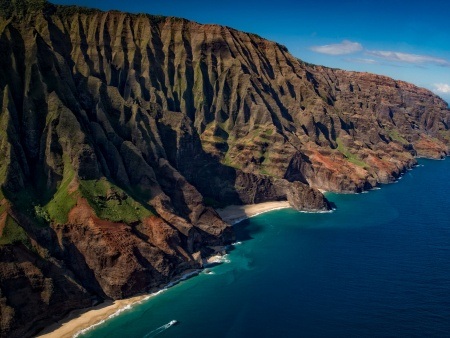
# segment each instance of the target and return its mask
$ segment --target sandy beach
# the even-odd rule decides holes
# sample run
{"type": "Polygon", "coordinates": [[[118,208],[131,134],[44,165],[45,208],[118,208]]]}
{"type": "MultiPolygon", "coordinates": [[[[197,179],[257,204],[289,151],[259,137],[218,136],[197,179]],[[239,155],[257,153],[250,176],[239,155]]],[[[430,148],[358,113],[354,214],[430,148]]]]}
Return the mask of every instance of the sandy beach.
{"type": "Polygon", "coordinates": [[[170,282],[164,287],[157,291],[125,299],[113,301],[107,301],[94,307],[76,310],[72,311],[68,316],[44,329],[37,337],[50,338],[66,338],[76,336],[86,330],[94,327],[109,319],[114,317],[136,305],[147,300],[152,297],[157,295],[180,282],[190,278],[198,274],[200,270],[196,269],[187,271],[170,282]]]}
{"type": "MultiPolygon", "coordinates": [[[[72,337],[83,330],[101,323],[109,318],[113,317],[135,304],[144,301],[153,295],[149,294],[147,295],[142,295],[126,299],[113,301],[107,301],[94,307],[87,309],[74,310],[64,319],[48,327],[36,337],[49,338],[67,338],[72,337]]],[[[280,201],[278,202],[267,202],[258,204],[244,205],[233,205],[217,211],[224,221],[230,224],[235,224],[247,218],[266,212],[279,209],[290,208],[288,201],[280,201]]]]}
{"type": "Polygon", "coordinates": [[[232,225],[237,223],[247,218],[255,216],[269,211],[287,208],[291,208],[287,201],[277,201],[275,202],[268,202],[255,204],[245,205],[232,205],[225,208],[216,210],[221,217],[226,222],[232,225]]]}
{"type": "Polygon", "coordinates": [[[133,304],[140,302],[149,297],[149,295],[142,295],[126,299],[113,301],[108,301],[91,308],[87,309],[74,310],[64,319],[48,327],[40,334],[36,337],[51,338],[66,338],[73,337],[74,335],[82,330],[101,322],[119,313],[119,311],[126,309],[133,304]]]}

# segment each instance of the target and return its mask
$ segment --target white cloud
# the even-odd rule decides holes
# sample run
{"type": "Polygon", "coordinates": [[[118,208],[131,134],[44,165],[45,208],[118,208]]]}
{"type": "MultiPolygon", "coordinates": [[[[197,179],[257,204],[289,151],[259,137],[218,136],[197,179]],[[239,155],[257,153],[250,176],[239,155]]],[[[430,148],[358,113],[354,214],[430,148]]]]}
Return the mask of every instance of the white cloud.
{"type": "Polygon", "coordinates": [[[312,50],[319,53],[331,55],[338,55],[349,54],[357,52],[363,50],[363,48],[361,44],[357,42],[353,42],[348,40],[343,40],[341,43],[325,45],[319,46],[315,46],[311,47],[311,51],[312,50]]]}
{"type": "Polygon", "coordinates": [[[360,63],[369,64],[379,64],[380,62],[376,60],[372,59],[362,58],[349,58],[345,61],[360,63]]]}
{"type": "Polygon", "coordinates": [[[367,51],[366,53],[373,56],[390,61],[403,62],[420,65],[423,64],[433,64],[446,67],[450,67],[450,61],[440,58],[430,56],[414,54],[404,53],[392,51],[381,51],[367,51]]]}
{"type": "Polygon", "coordinates": [[[450,85],[448,84],[440,83],[436,83],[438,84],[434,84],[435,90],[436,92],[446,94],[450,94],[450,85]]]}

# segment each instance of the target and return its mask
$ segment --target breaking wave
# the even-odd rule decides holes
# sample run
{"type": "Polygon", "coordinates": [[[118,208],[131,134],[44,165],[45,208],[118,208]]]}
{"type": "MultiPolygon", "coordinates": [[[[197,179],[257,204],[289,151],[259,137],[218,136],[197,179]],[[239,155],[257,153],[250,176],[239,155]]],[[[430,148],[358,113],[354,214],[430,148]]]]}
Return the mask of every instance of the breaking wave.
{"type": "MultiPolygon", "coordinates": [[[[195,270],[182,275],[180,278],[168,283],[165,287],[131,304],[129,304],[119,309],[115,312],[104,319],[90,326],[79,331],[74,334],[73,338],[76,338],[93,329],[101,325],[107,321],[121,314],[122,312],[130,310],[136,305],[141,304],[149,299],[154,297],[166,291],[171,287],[183,281],[199,274],[200,270],[195,270]]],[[[174,325],[173,321],[171,321],[172,324],[170,326],[174,325]]],[[[152,336],[144,336],[147,337],[154,337],[152,336]]],[[[156,333],[158,334],[163,331],[156,333]]],[[[167,325],[169,324],[164,324],[167,325]]]]}

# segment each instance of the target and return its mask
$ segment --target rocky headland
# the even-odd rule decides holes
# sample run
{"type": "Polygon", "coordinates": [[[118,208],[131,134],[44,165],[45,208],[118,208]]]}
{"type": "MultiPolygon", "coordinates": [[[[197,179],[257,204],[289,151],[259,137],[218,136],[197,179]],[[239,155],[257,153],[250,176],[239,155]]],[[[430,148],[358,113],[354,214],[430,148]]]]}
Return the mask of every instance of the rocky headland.
{"type": "Polygon", "coordinates": [[[17,6],[27,1],[0,1],[0,336],[21,337],[32,335],[71,310],[90,306],[106,300],[128,297],[165,284],[184,270],[201,267],[202,259],[214,253],[214,247],[229,244],[233,239],[233,230],[214,210],[228,205],[283,201],[300,210],[328,210],[330,204],[318,189],[339,192],[357,192],[394,180],[406,169],[415,165],[417,156],[441,158],[449,154],[450,134],[450,111],[444,101],[429,91],[411,84],[372,74],[351,72],[308,64],[292,56],[284,46],[228,27],[198,24],[184,19],[52,5],[44,1],[28,1],[28,6],[17,6]]]}

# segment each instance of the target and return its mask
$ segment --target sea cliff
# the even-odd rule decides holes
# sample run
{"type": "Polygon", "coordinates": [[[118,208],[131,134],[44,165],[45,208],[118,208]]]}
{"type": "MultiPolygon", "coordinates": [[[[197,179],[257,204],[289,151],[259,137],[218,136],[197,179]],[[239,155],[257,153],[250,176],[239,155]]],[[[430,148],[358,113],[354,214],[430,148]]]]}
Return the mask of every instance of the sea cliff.
{"type": "Polygon", "coordinates": [[[292,56],[284,46],[228,27],[200,24],[183,19],[57,6],[42,1],[34,7],[3,11],[0,23],[0,335],[14,337],[30,336],[72,309],[90,306],[106,299],[124,298],[164,284],[184,270],[201,267],[202,258],[215,253],[212,247],[225,245],[233,241],[233,231],[213,209],[228,205],[287,200],[291,206],[300,210],[329,210],[330,204],[318,189],[342,192],[358,192],[396,179],[402,172],[416,163],[415,156],[440,158],[449,154],[450,134],[450,112],[445,102],[429,91],[404,82],[372,74],[350,72],[308,64],[292,56]]]}

